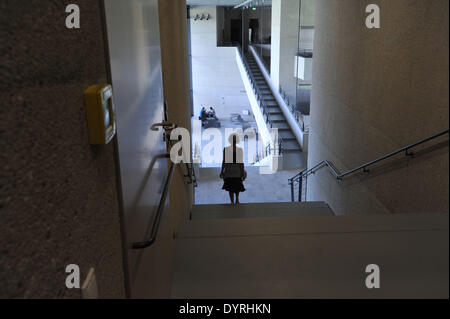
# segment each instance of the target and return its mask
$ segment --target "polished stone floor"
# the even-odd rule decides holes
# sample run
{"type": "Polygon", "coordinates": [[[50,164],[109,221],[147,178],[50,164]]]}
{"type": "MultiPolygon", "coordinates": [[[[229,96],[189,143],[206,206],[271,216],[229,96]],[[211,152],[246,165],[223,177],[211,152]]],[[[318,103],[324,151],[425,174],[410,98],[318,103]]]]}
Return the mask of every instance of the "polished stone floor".
{"type": "MultiPolygon", "coordinates": [[[[244,184],[246,191],[240,194],[240,203],[247,203],[282,202],[288,202],[291,200],[290,187],[287,180],[297,174],[297,170],[280,171],[272,175],[264,175],[259,173],[259,168],[255,167],[246,167],[248,177],[244,184]]],[[[220,168],[200,168],[199,173],[197,177],[198,181],[198,186],[195,191],[195,204],[220,204],[229,203],[229,196],[227,192],[222,190],[223,182],[219,177],[220,168]]]]}

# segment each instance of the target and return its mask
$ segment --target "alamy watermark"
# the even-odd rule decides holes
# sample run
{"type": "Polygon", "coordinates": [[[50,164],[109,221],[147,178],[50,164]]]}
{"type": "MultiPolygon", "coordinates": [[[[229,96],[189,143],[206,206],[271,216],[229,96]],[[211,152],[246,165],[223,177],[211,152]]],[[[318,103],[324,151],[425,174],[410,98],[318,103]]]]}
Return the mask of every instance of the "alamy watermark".
{"type": "Polygon", "coordinates": [[[69,4],[66,8],[65,12],[70,14],[66,17],[65,25],[66,23],[66,28],[71,29],[78,29],[81,27],[80,24],[80,9],[78,5],[74,4],[69,4]]]}
{"type": "MultiPolygon", "coordinates": [[[[202,129],[201,121],[195,120],[193,123],[193,135],[185,128],[178,127],[171,130],[168,136],[171,141],[170,156],[171,161],[176,164],[182,163],[211,164],[219,165],[223,162],[228,163],[244,163],[244,156],[247,156],[247,163],[254,164],[261,161],[270,156],[273,159],[278,159],[282,154],[283,145],[277,128],[272,128],[268,134],[263,137],[253,128],[248,128],[244,130],[241,128],[210,128],[202,129]],[[191,151],[191,141],[194,149],[195,150],[191,151]]],[[[262,165],[260,168],[260,174],[272,174],[278,170],[278,160],[273,160],[271,164],[266,166],[262,165]]]]}
{"type": "MultiPolygon", "coordinates": [[[[368,264],[365,269],[365,273],[368,274],[366,278],[365,283],[366,288],[371,289],[380,289],[381,285],[380,284],[380,267],[375,264],[368,264]]],[[[69,274],[66,278],[65,284],[68,289],[80,289],[80,267],[76,264],[70,264],[65,267],[65,272],[69,274]]]]}
{"type": "Polygon", "coordinates": [[[74,264],[70,264],[66,266],[65,272],[69,274],[66,278],[65,284],[68,289],[80,289],[80,269],[78,265],[74,264]]]}
{"type": "Polygon", "coordinates": [[[380,287],[380,267],[375,264],[371,264],[366,266],[366,270],[364,271],[369,274],[366,278],[365,284],[368,289],[379,289],[380,287]]]}
{"type": "Polygon", "coordinates": [[[366,11],[369,15],[366,17],[366,21],[365,21],[367,29],[372,29],[376,28],[377,29],[381,28],[381,11],[379,6],[375,4],[371,4],[366,7],[366,11]]]}
{"type": "MultiPolygon", "coordinates": [[[[376,4],[369,4],[366,8],[366,13],[368,14],[365,20],[365,24],[368,29],[379,29],[381,26],[381,12],[380,7],[376,4]]],[[[69,14],[66,19],[66,28],[71,29],[80,29],[80,7],[76,4],[69,4],[66,8],[65,12],[69,14]]]]}

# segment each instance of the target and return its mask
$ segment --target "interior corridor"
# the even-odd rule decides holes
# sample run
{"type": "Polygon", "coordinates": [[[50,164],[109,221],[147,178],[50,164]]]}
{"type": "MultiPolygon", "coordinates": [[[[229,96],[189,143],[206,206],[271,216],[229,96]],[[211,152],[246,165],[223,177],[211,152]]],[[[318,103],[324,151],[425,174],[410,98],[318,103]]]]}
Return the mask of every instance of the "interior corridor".
{"type": "Polygon", "coordinates": [[[178,299],[193,304],[195,299],[449,299],[449,0],[374,0],[375,6],[359,0],[84,0],[39,1],[39,7],[15,0],[0,0],[0,102],[0,226],[0,299],[178,299]],[[247,146],[258,139],[259,151],[245,158],[246,179],[239,163],[227,163],[231,169],[219,178],[223,147],[228,146],[226,128],[251,128],[258,133],[242,143],[247,146]],[[197,120],[202,106],[215,108],[221,127],[213,127],[221,142],[209,164],[204,153],[214,133],[201,140],[211,122],[197,120]],[[225,182],[238,189],[242,181],[247,191],[240,193],[240,204],[230,204],[229,194],[221,188],[225,182]]]}

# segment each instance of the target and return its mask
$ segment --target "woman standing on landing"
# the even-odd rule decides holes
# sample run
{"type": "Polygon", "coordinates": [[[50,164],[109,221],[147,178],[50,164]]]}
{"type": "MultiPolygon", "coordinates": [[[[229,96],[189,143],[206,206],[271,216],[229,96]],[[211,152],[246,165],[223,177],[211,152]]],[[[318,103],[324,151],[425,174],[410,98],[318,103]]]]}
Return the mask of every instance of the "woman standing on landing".
{"type": "Polygon", "coordinates": [[[236,145],[239,143],[239,136],[236,134],[231,134],[229,138],[230,146],[224,148],[223,155],[222,169],[221,170],[220,178],[224,179],[224,184],[222,188],[223,189],[229,192],[230,199],[232,204],[239,204],[239,193],[245,191],[243,183],[247,176],[244,165],[243,150],[236,145]],[[234,200],[234,196],[236,196],[236,201],[234,200]]]}

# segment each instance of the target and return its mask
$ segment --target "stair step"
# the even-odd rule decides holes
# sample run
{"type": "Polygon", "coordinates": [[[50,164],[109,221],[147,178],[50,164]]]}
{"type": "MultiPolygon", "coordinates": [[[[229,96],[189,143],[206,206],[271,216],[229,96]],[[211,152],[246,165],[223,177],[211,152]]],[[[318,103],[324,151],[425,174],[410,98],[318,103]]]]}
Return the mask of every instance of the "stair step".
{"type": "Polygon", "coordinates": [[[307,164],[307,155],[305,152],[296,150],[294,151],[288,151],[283,153],[283,169],[295,169],[300,171],[306,168],[307,164]]]}
{"type": "Polygon", "coordinates": [[[274,122],[286,122],[286,120],[283,114],[277,114],[269,113],[271,118],[274,122]]]}
{"type": "Polygon", "coordinates": [[[279,136],[284,140],[282,141],[289,139],[295,139],[295,137],[291,131],[290,130],[282,131],[284,130],[279,130],[278,135],[279,133],[279,136]]]}
{"type": "Polygon", "coordinates": [[[302,153],[302,151],[300,147],[299,146],[295,148],[284,148],[283,146],[283,153],[284,155],[294,153],[302,153]]]}
{"type": "Polygon", "coordinates": [[[287,217],[310,216],[333,216],[334,214],[326,203],[322,202],[310,202],[300,203],[260,203],[252,204],[230,205],[195,205],[192,209],[192,220],[215,219],[256,218],[287,217]]]}
{"type": "MultiPolygon", "coordinates": [[[[448,214],[431,214],[427,215],[417,214],[373,215],[344,216],[331,216],[309,216],[278,218],[253,218],[194,220],[182,222],[176,238],[232,236],[259,235],[292,234],[315,234],[323,232],[328,233],[368,232],[396,230],[400,228],[404,231],[413,230],[417,230],[419,225],[421,229],[448,229],[448,214]],[[432,215],[442,222],[440,223],[435,220],[433,222],[426,217],[432,215]],[[392,218],[385,218],[388,216],[392,218]]],[[[300,205],[307,203],[263,203],[259,205],[266,207],[273,205],[280,205],[278,210],[284,209],[285,205],[300,205]]],[[[237,209],[251,210],[244,207],[248,205],[257,205],[259,204],[239,204],[237,209]]],[[[227,207],[235,207],[232,205],[223,205],[227,207]]]]}
{"type": "Polygon", "coordinates": [[[273,124],[273,128],[278,128],[279,130],[284,129],[282,130],[286,129],[290,130],[290,127],[286,121],[282,122],[274,122],[273,124]]]}
{"type": "Polygon", "coordinates": [[[295,140],[284,140],[283,138],[283,151],[286,150],[301,151],[301,149],[297,141],[295,140]]]}
{"type": "Polygon", "coordinates": [[[317,298],[448,298],[448,215],[412,214],[398,215],[335,216],[197,220],[184,223],[180,228],[179,235],[175,240],[175,265],[170,298],[187,299],[198,299],[217,298],[222,299],[317,298]],[[370,263],[377,263],[389,271],[384,280],[385,289],[368,290],[365,286],[365,266],[370,263]]]}

